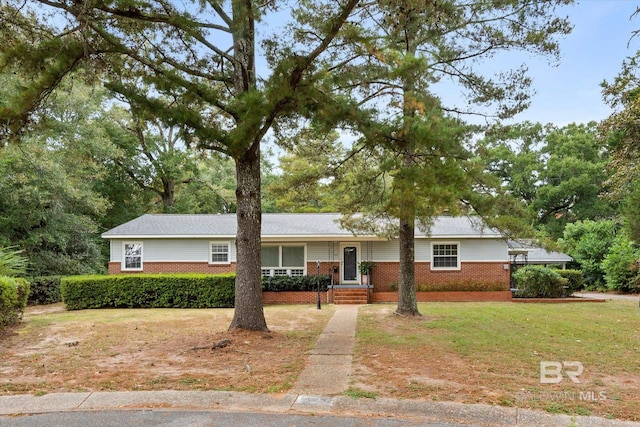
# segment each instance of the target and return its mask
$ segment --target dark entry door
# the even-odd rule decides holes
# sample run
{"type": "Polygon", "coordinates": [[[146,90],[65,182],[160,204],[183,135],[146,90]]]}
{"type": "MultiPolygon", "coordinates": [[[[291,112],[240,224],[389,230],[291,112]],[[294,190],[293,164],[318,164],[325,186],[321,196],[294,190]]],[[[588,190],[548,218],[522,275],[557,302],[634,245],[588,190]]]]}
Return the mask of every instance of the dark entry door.
{"type": "Polygon", "coordinates": [[[343,272],[342,279],[343,283],[358,283],[358,271],[357,267],[358,253],[358,247],[355,245],[344,245],[342,252],[343,262],[343,266],[342,270],[343,272]]]}

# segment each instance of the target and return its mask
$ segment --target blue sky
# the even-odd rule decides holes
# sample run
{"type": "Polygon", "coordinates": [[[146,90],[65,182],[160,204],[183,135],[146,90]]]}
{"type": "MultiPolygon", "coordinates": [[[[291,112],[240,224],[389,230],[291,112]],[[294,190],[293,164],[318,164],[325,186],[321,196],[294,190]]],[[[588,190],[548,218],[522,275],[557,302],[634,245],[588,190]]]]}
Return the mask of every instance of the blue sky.
{"type": "Polygon", "coordinates": [[[572,33],[561,40],[561,60],[559,65],[554,67],[549,65],[546,59],[524,58],[534,82],[537,95],[533,97],[531,106],[527,111],[516,116],[513,120],[518,122],[526,120],[543,123],[554,123],[561,126],[571,123],[586,123],[591,120],[599,121],[607,117],[612,112],[602,99],[600,84],[603,80],[612,81],[621,69],[621,64],[626,57],[633,56],[640,48],[640,36],[631,39],[633,30],[640,29],[640,16],[631,18],[640,2],[629,0],[587,0],[562,9],[560,16],[568,15],[571,22],[574,26],[572,33]]]}

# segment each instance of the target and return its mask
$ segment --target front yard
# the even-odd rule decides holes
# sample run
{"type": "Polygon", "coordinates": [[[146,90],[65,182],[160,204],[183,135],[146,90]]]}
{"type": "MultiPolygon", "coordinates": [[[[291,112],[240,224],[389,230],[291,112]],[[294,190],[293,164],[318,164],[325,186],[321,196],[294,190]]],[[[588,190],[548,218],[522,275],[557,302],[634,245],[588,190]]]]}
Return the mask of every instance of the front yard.
{"type": "MultiPolygon", "coordinates": [[[[534,408],[556,413],[586,414],[639,421],[640,416],[640,310],[634,301],[610,301],[603,304],[421,303],[423,318],[414,319],[395,316],[393,304],[376,304],[360,307],[349,395],[364,397],[390,397],[491,404],[534,408]],[[569,363],[559,384],[541,384],[540,362],[569,363]],[[567,374],[573,374],[580,383],[573,383],[567,374]]],[[[271,333],[230,333],[226,331],[233,314],[232,309],[116,309],[65,311],[61,305],[29,307],[24,322],[9,335],[0,338],[0,394],[42,394],[56,392],[96,390],[178,390],[207,389],[275,393],[288,392],[305,365],[306,357],[334,311],[334,305],[325,305],[318,311],[314,305],[266,306],[264,310],[271,333]],[[209,347],[223,343],[216,350],[209,347]]]]}
{"type": "Polygon", "coordinates": [[[307,351],[313,348],[316,340],[333,313],[333,307],[327,306],[319,311],[313,306],[265,306],[265,314],[271,333],[227,333],[233,314],[232,309],[112,309],[65,311],[60,303],[53,306],[30,307],[25,314],[25,320],[12,336],[0,340],[0,394],[40,394],[69,391],[166,390],[230,390],[250,392],[282,392],[290,388],[305,365],[307,351]],[[226,345],[211,350],[212,345],[224,344],[227,339],[226,345]]]}
{"type": "MultiPolygon", "coordinates": [[[[357,344],[352,388],[365,392],[394,397],[491,404],[540,409],[555,413],[564,413],[640,420],[640,309],[635,301],[610,301],[604,304],[429,303],[418,306],[424,315],[421,319],[402,318],[393,314],[394,306],[367,305],[360,310],[358,325],[357,344]],[[555,384],[541,383],[540,362],[567,363],[561,381],[555,384]],[[573,375],[580,383],[574,383],[566,374],[573,375]]],[[[545,375],[546,380],[560,380],[550,369],[545,375]]]]}

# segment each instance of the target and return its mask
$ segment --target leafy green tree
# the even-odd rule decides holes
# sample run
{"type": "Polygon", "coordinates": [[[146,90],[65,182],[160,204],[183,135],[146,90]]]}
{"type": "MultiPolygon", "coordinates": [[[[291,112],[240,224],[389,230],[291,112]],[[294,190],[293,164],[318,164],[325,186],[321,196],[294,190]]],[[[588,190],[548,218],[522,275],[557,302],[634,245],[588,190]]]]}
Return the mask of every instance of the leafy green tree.
{"type": "Polygon", "coordinates": [[[631,240],[640,245],[640,221],[637,220],[640,218],[640,185],[637,185],[630,189],[628,194],[624,198],[621,205],[620,212],[625,227],[631,240]]]}
{"type": "Polygon", "coordinates": [[[537,197],[537,188],[540,177],[540,171],[544,163],[541,153],[541,148],[544,144],[544,139],[548,131],[548,127],[528,122],[505,126],[494,126],[486,132],[483,139],[477,145],[476,154],[486,162],[488,171],[500,179],[502,186],[527,206],[532,204],[537,197]]]}
{"type": "Polygon", "coordinates": [[[108,160],[114,162],[134,184],[144,191],[151,192],[159,199],[160,211],[167,213],[174,212],[177,187],[184,185],[196,180],[197,167],[195,154],[191,152],[181,137],[183,131],[177,126],[169,127],[140,109],[134,103],[130,103],[127,108],[115,106],[105,113],[103,123],[109,140],[117,149],[108,160]]]}
{"type": "Polygon", "coordinates": [[[236,211],[235,189],[236,185],[233,159],[202,153],[196,164],[197,171],[193,179],[181,187],[176,196],[175,212],[186,213],[232,213],[236,211]]]}
{"type": "Polygon", "coordinates": [[[20,147],[6,147],[0,151],[0,193],[4,194],[0,201],[0,245],[14,245],[24,250],[24,254],[29,260],[29,270],[32,275],[67,275],[99,272],[104,270],[100,247],[102,243],[97,236],[98,228],[95,219],[100,216],[106,207],[106,201],[95,194],[91,184],[88,166],[89,157],[80,160],[74,150],[47,147],[39,141],[24,141],[20,147]]]}
{"type": "Polygon", "coordinates": [[[640,292],[640,274],[639,270],[640,254],[640,250],[629,238],[625,233],[619,233],[616,237],[609,251],[602,261],[602,269],[605,274],[605,281],[607,286],[610,290],[626,292],[640,292]]]}
{"type": "Polygon", "coordinates": [[[255,69],[260,51],[256,47],[256,38],[271,12],[284,13],[271,3],[260,4],[233,0],[228,2],[167,2],[163,0],[122,2],[89,1],[81,4],[70,0],[30,0],[26,2],[9,0],[2,4],[6,16],[4,32],[29,35],[37,29],[39,38],[25,41],[12,36],[2,45],[0,65],[17,63],[32,74],[32,82],[13,98],[2,112],[4,131],[11,132],[20,128],[29,112],[71,71],[81,66],[105,68],[112,75],[107,84],[109,89],[130,99],[169,126],[183,126],[188,130],[185,137],[204,148],[220,152],[234,159],[237,183],[236,194],[238,226],[235,313],[229,329],[266,330],[260,283],[261,175],[261,141],[279,120],[301,114],[309,116],[321,113],[335,116],[351,112],[344,103],[335,104],[330,86],[319,88],[319,77],[333,71],[323,60],[332,58],[324,55],[359,5],[357,0],[334,3],[312,1],[300,3],[292,14],[292,20],[299,21],[302,14],[313,15],[318,31],[308,34],[303,26],[298,26],[309,43],[305,46],[295,37],[278,44],[276,37],[263,40],[264,54],[270,73],[259,80],[255,69]],[[32,21],[47,17],[49,25],[32,21]],[[136,82],[145,81],[144,87],[138,87],[136,82]]]}
{"type": "Polygon", "coordinates": [[[38,275],[91,273],[104,270],[100,249],[103,243],[97,236],[99,220],[108,206],[108,202],[94,191],[93,180],[100,177],[103,172],[103,165],[95,159],[103,158],[111,146],[104,143],[103,134],[92,125],[96,113],[100,108],[103,98],[90,87],[77,84],[63,86],[46,101],[40,105],[37,122],[22,136],[22,145],[5,147],[0,152],[0,192],[4,195],[0,202],[0,239],[23,250],[29,261],[30,274],[38,275]]]}
{"type": "Polygon", "coordinates": [[[545,145],[541,151],[545,163],[541,173],[542,184],[538,188],[536,200],[530,206],[537,215],[539,224],[544,225],[549,235],[558,237],[568,222],[584,219],[600,219],[611,218],[615,213],[612,205],[602,198],[602,188],[607,177],[606,166],[608,159],[608,154],[596,140],[596,122],[583,125],[571,124],[561,128],[553,128],[545,140],[545,145]]]}
{"type": "MultiPolygon", "coordinates": [[[[340,182],[341,194],[352,194],[351,198],[342,198],[341,211],[345,214],[344,225],[353,230],[399,237],[400,263],[397,313],[405,315],[419,315],[415,293],[414,250],[414,235],[417,224],[424,230],[429,230],[431,220],[446,209],[453,213],[461,212],[461,200],[473,185],[472,179],[475,175],[468,151],[464,149],[461,143],[465,138],[465,128],[457,121],[444,117],[436,101],[425,101],[430,103],[429,111],[400,119],[403,123],[389,123],[385,135],[392,135],[399,125],[406,129],[392,141],[379,141],[373,148],[362,151],[356,160],[360,161],[360,168],[352,168],[340,182]],[[364,218],[359,215],[359,211],[366,212],[364,218]]],[[[411,103],[418,103],[417,98],[412,96],[411,103]]],[[[366,144],[374,142],[369,139],[366,144]]]]}
{"type": "MultiPolygon", "coordinates": [[[[99,218],[100,230],[105,231],[122,224],[150,211],[156,200],[153,193],[141,191],[138,185],[134,183],[121,167],[115,164],[112,160],[104,159],[104,172],[100,175],[93,178],[93,188],[95,192],[109,202],[104,211],[104,216],[99,218]]],[[[108,255],[108,245],[104,245],[104,256],[108,255]]]]}
{"type": "Polygon", "coordinates": [[[640,149],[637,143],[640,137],[640,98],[638,94],[640,90],[640,70],[639,63],[640,51],[632,57],[628,58],[623,62],[621,71],[612,82],[603,82],[603,98],[614,110],[610,117],[603,121],[600,126],[601,141],[607,144],[611,154],[611,158],[608,168],[614,172],[607,182],[608,197],[615,201],[622,201],[623,207],[621,212],[624,217],[626,226],[630,236],[636,243],[640,242],[640,197],[638,189],[640,185],[640,149]]]}
{"type": "Polygon", "coordinates": [[[585,220],[566,225],[563,238],[557,241],[561,249],[572,257],[579,265],[584,275],[586,288],[604,288],[606,283],[605,274],[602,263],[614,243],[618,229],[616,222],[612,220],[593,221],[589,220],[585,220]]]}
{"type": "Polygon", "coordinates": [[[616,213],[611,203],[602,197],[604,184],[608,176],[606,170],[608,155],[596,137],[596,122],[583,125],[572,124],[563,127],[526,123],[492,129],[479,144],[477,152],[487,163],[487,170],[500,179],[504,188],[523,202],[527,207],[529,221],[553,240],[561,237],[566,224],[579,220],[612,218],[616,213]]]}

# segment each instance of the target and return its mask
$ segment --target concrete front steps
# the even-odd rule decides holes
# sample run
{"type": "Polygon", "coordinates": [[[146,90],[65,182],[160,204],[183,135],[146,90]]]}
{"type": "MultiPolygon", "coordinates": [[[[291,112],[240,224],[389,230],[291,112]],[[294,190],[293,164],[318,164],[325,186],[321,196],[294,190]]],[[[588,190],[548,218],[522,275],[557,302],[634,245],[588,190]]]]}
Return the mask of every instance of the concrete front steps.
{"type": "Polygon", "coordinates": [[[333,296],[334,304],[368,304],[368,288],[347,288],[343,289],[339,288],[335,288],[333,296]]]}

